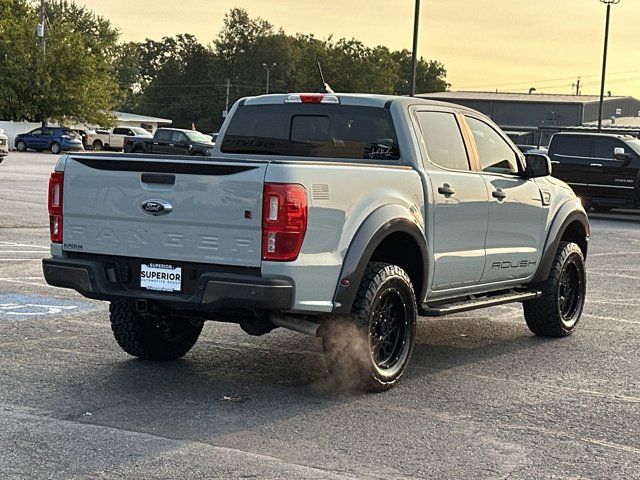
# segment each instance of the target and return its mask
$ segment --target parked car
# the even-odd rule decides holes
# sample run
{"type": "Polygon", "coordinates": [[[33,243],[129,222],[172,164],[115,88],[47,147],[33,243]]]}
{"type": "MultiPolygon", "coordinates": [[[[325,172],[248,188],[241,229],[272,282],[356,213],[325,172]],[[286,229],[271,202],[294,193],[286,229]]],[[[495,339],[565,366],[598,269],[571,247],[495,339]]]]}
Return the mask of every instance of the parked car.
{"type": "Polygon", "coordinates": [[[212,142],[215,143],[217,139],[218,135],[218,132],[213,132],[211,133],[205,134],[210,137],[212,142]]]}
{"type": "Polygon", "coordinates": [[[202,161],[195,158],[106,154],[102,156],[74,155],[59,163],[50,180],[49,212],[52,258],[43,259],[44,278],[51,285],[74,289],[87,297],[110,302],[110,319],[116,342],[130,355],[150,360],[172,360],[185,355],[197,341],[205,320],[236,322],[250,335],[263,335],[279,326],[322,338],[328,371],[340,381],[369,390],[385,390],[397,383],[409,361],[415,343],[418,315],[437,316],[522,301],[527,325],[537,336],[562,337],[574,332],[584,307],[589,220],[578,198],[564,182],[550,177],[551,163],[545,155],[524,156],[492,120],[466,107],[410,97],[341,94],[281,94],[240,99],[226,118],[212,157],[202,161]]]}
{"type": "Polygon", "coordinates": [[[8,138],[3,129],[0,129],[0,162],[8,155],[9,149],[9,145],[8,138]]]}
{"type": "Polygon", "coordinates": [[[209,137],[197,131],[168,128],[158,128],[152,138],[136,136],[126,138],[124,144],[124,152],[129,153],[170,154],[177,155],[189,155],[210,156],[213,152],[214,142],[211,141],[209,137]]]}
{"type": "Polygon", "coordinates": [[[119,126],[114,128],[111,130],[97,129],[94,131],[89,132],[88,144],[92,147],[93,150],[122,150],[124,145],[124,138],[128,136],[134,136],[147,138],[151,138],[153,136],[148,131],[140,127],[119,126]]]}
{"type": "Polygon", "coordinates": [[[52,154],[57,154],[63,151],[76,151],[83,150],[83,146],[82,141],[78,133],[71,129],[63,127],[41,127],[33,130],[27,133],[17,135],[14,142],[17,150],[22,152],[31,149],[38,151],[50,150],[52,154]]]}
{"type": "Polygon", "coordinates": [[[606,211],[618,207],[640,208],[640,140],[631,136],[597,133],[576,133],[563,132],[553,135],[549,148],[549,156],[553,165],[554,176],[563,180],[569,184],[581,199],[586,209],[593,207],[596,211],[606,211]]]}

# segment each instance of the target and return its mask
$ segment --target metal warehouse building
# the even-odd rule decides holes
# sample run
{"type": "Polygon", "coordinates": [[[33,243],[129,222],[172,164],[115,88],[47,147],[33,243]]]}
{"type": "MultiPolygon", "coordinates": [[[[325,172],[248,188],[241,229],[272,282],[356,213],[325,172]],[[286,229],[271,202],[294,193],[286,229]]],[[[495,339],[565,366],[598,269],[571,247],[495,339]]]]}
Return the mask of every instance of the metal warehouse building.
{"type": "MultiPolygon", "coordinates": [[[[488,116],[509,134],[516,143],[547,145],[552,135],[562,127],[581,127],[598,121],[599,96],[578,95],[475,92],[437,92],[439,93],[423,94],[417,96],[424,98],[455,103],[475,109],[488,116]]],[[[612,117],[640,117],[640,100],[627,96],[604,97],[603,118],[608,120],[612,117]]]]}

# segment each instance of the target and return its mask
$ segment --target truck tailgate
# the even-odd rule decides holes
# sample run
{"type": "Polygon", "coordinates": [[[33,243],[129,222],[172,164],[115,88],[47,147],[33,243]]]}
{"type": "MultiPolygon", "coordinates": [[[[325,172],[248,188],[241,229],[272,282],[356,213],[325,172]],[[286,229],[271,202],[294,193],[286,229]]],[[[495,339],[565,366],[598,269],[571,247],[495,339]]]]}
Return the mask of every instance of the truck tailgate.
{"type": "Polygon", "coordinates": [[[69,251],[176,261],[254,267],[261,266],[261,225],[263,184],[268,163],[256,161],[236,162],[226,160],[174,158],[160,159],[147,156],[143,159],[124,156],[104,158],[88,156],[70,156],[66,162],[64,178],[63,231],[63,250],[69,251]]]}

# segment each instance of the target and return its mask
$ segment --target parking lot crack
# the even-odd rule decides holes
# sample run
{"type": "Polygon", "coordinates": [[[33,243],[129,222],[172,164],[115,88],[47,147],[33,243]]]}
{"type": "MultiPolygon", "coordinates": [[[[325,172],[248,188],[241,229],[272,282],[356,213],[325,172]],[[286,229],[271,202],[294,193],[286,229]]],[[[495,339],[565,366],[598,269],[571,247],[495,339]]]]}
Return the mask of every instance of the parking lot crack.
{"type": "MultiPolygon", "coordinates": [[[[207,448],[246,455],[254,459],[268,462],[272,462],[305,469],[311,472],[331,474],[338,476],[346,480],[364,479],[373,480],[387,480],[400,478],[396,475],[392,477],[385,475],[375,475],[363,472],[349,472],[341,470],[321,467],[287,460],[279,457],[221,445],[200,440],[162,435],[125,428],[86,421],[81,421],[71,418],[61,418],[53,416],[50,412],[38,411],[34,409],[5,404],[0,404],[0,413],[4,415],[28,417],[39,419],[46,418],[58,422],[62,422],[89,427],[123,432],[146,437],[195,445],[200,445],[207,448]]],[[[86,416],[80,418],[92,418],[86,416]]]]}

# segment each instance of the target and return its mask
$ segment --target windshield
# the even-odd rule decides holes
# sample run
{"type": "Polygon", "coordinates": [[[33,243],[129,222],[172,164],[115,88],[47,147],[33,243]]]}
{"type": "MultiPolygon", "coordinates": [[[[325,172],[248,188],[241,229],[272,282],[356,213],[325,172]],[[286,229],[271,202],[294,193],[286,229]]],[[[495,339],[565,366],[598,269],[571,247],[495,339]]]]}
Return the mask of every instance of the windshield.
{"type": "Polygon", "coordinates": [[[211,143],[211,139],[203,134],[199,132],[195,131],[186,131],[188,132],[184,132],[190,140],[194,142],[198,142],[211,143]]]}
{"type": "Polygon", "coordinates": [[[333,158],[397,160],[400,156],[397,139],[390,112],[386,109],[378,107],[344,106],[331,104],[282,104],[278,105],[265,105],[243,106],[237,109],[223,137],[221,151],[228,153],[250,153],[254,154],[333,158]]]}
{"type": "Polygon", "coordinates": [[[638,139],[634,139],[632,140],[627,140],[626,142],[639,156],[640,154],[640,140],[638,139]]]}
{"type": "Polygon", "coordinates": [[[150,137],[152,136],[151,133],[144,129],[139,127],[131,127],[131,130],[138,136],[146,136],[150,137]]]}

